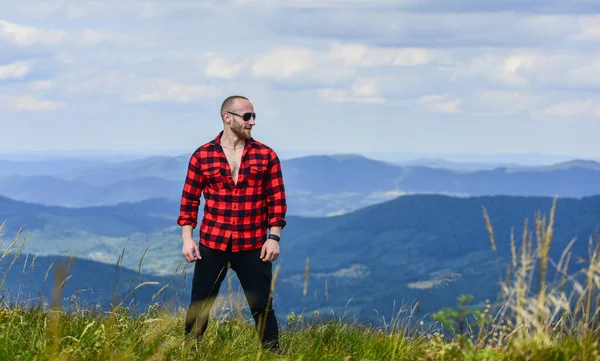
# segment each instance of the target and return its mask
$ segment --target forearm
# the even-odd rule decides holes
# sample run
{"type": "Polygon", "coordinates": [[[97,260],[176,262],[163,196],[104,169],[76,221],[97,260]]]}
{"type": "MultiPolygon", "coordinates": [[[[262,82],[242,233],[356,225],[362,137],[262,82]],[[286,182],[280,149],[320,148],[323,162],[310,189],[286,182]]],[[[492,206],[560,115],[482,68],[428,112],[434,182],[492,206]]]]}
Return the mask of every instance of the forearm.
{"type": "Polygon", "coordinates": [[[274,226],[270,228],[270,232],[269,233],[277,236],[281,236],[281,232],[282,228],[281,226],[274,226]]]}
{"type": "Polygon", "coordinates": [[[190,225],[184,225],[180,228],[182,228],[182,239],[188,239],[193,238],[193,227],[190,225]]]}

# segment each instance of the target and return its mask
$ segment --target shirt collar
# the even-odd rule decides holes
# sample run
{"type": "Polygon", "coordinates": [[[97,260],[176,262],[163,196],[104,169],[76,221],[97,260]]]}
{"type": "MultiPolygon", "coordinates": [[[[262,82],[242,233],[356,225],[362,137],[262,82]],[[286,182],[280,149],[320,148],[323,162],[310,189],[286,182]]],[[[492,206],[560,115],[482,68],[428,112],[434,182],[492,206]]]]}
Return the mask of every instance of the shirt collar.
{"type": "MultiPolygon", "coordinates": [[[[221,147],[221,139],[224,132],[222,129],[213,140],[211,143],[214,145],[218,145],[220,149],[221,147]]],[[[250,138],[246,140],[246,147],[251,148],[257,148],[257,145],[255,140],[253,139],[255,138],[250,137],[250,138]]]]}

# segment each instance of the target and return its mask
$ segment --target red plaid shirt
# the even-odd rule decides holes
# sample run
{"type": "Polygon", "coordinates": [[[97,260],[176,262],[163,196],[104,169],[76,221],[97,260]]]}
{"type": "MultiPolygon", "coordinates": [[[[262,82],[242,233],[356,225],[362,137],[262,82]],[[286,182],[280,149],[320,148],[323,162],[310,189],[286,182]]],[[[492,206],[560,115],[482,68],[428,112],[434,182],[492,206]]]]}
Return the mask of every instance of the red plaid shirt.
{"type": "Polygon", "coordinates": [[[267,229],[273,226],[285,227],[286,223],[285,217],[287,210],[285,190],[279,158],[271,148],[251,138],[246,140],[239,171],[237,185],[234,183],[227,160],[220,143],[222,130],[215,139],[199,147],[191,156],[181,198],[180,213],[177,222],[180,226],[189,225],[196,229],[198,221],[198,209],[202,192],[205,200],[204,215],[199,225],[200,242],[208,247],[225,251],[229,240],[233,235],[232,251],[251,250],[261,248],[267,236],[267,229]]]}

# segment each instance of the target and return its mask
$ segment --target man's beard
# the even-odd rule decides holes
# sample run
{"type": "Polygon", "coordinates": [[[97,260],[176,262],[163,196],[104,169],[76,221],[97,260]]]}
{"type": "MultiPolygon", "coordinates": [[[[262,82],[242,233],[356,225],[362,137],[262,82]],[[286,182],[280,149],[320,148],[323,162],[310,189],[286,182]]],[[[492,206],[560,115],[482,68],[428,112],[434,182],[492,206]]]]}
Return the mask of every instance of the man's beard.
{"type": "Polygon", "coordinates": [[[233,133],[241,139],[246,139],[250,138],[250,133],[245,129],[245,125],[244,124],[234,123],[231,129],[232,129],[233,133]]]}

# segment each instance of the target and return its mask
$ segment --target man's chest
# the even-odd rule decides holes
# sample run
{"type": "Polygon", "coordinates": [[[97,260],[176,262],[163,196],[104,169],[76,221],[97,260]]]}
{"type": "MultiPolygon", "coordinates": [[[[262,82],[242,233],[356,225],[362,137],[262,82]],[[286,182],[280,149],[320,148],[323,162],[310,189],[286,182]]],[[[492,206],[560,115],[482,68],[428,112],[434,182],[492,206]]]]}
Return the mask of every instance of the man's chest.
{"type": "Polygon", "coordinates": [[[246,185],[250,186],[258,184],[265,175],[267,170],[268,162],[268,155],[253,151],[240,152],[224,150],[223,152],[216,152],[206,158],[206,162],[202,164],[202,172],[205,176],[209,184],[230,184],[238,186],[239,182],[241,186],[246,185]]]}
{"type": "Polygon", "coordinates": [[[238,179],[238,176],[242,159],[243,151],[241,150],[236,151],[234,150],[226,150],[224,152],[227,164],[234,183],[237,183],[238,179]]]}

